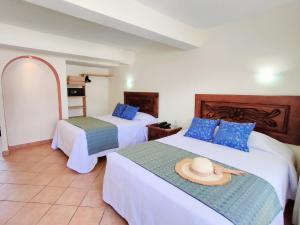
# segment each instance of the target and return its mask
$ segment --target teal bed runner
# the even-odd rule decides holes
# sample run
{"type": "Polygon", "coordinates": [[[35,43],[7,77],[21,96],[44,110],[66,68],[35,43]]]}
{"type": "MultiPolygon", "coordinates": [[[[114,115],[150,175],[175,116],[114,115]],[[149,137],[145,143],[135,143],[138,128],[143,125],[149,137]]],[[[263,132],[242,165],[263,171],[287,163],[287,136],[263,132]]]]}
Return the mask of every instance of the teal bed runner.
{"type": "MultiPolygon", "coordinates": [[[[121,150],[118,153],[127,158],[156,175],[193,197],[222,215],[234,224],[239,225],[265,225],[270,224],[282,208],[275,190],[272,185],[263,179],[247,172],[245,176],[232,176],[231,182],[224,186],[205,186],[188,181],[182,178],[176,173],[175,168],[176,163],[180,160],[187,157],[192,158],[199,156],[192,153],[176,147],[158,142],[153,141],[147,143],[141,144],[121,150]]],[[[217,163],[227,168],[235,169],[235,168],[216,162],[217,163]]]]}
{"type": "Polygon", "coordinates": [[[118,148],[118,129],[114,124],[101,120],[89,117],[72,117],[72,118],[65,120],[68,122],[84,130],[86,134],[87,143],[88,151],[88,155],[90,155],[98,153],[102,151],[114,148],[118,148]]]}

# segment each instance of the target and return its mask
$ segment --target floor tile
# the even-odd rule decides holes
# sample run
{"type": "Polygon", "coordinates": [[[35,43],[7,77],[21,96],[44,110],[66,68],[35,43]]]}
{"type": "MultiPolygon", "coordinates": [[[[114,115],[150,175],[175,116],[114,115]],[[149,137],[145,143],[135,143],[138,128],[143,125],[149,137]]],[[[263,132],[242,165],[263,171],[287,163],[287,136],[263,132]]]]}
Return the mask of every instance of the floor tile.
{"type": "Polygon", "coordinates": [[[96,176],[99,175],[99,174],[103,169],[105,166],[104,162],[102,160],[100,161],[99,159],[99,161],[95,167],[91,172],[88,173],[91,174],[92,174],[96,176]]]}
{"type": "Polygon", "coordinates": [[[66,225],[69,223],[77,208],[78,207],[73,206],[55,205],[54,204],[49,210],[46,215],[42,218],[38,224],[39,225],[66,225]]]}
{"type": "Polygon", "coordinates": [[[4,185],[0,187],[0,200],[19,201],[27,202],[30,200],[41,191],[44,187],[44,186],[23,185],[9,184],[4,184],[4,185]]]}
{"type": "Polygon", "coordinates": [[[4,201],[0,203],[0,225],[2,225],[4,224],[10,219],[14,216],[15,216],[18,211],[26,204],[22,202],[14,202],[4,201]]]}
{"type": "Polygon", "coordinates": [[[90,190],[98,191],[102,191],[103,182],[102,179],[101,180],[99,176],[98,176],[91,185],[89,189],[90,190]]]}
{"type": "Polygon", "coordinates": [[[9,173],[10,175],[9,171],[0,171],[0,183],[7,183],[9,178],[9,173]]]}
{"type": "Polygon", "coordinates": [[[54,163],[59,164],[66,165],[68,158],[60,151],[53,151],[53,152],[41,161],[44,163],[54,163]]]}
{"type": "Polygon", "coordinates": [[[7,176],[7,180],[6,183],[17,184],[27,184],[30,180],[34,179],[37,175],[37,173],[23,172],[8,172],[7,176]]]}
{"type": "Polygon", "coordinates": [[[49,144],[45,144],[41,145],[32,147],[30,147],[27,149],[25,150],[30,154],[43,156],[44,157],[49,155],[53,151],[50,146],[49,144]]]}
{"type": "Polygon", "coordinates": [[[111,207],[107,205],[104,212],[100,225],[127,225],[128,223],[114,211],[111,207]]]}
{"type": "Polygon", "coordinates": [[[35,185],[47,185],[55,178],[55,174],[50,174],[38,173],[37,176],[32,179],[28,180],[26,183],[26,184],[35,185]]]}
{"type": "Polygon", "coordinates": [[[90,187],[96,178],[96,176],[92,174],[82,174],[78,176],[77,176],[71,184],[70,187],[86,189],[90,188],[90,187]]]}
{"type": "Polygon", "coordinates": [[[57,201],[56,204],[66,205],[70,205],[79,206],[81,203],[86,194],[86,190],[82,189],[74,188],[67,188],[65,192],[62,195],[57,201]]]}
{"type": "Polygon", "coordinates": [[[44,170],[43,173],[59,174],[64,172],[66,169],[66,165],[60,164],[55,164],[57,163],[53,164],[49,167],[44,170]]]}
{"type": "Polygon", "coordinates": [[[3,171],[3,170],[6,171],[22,171],[24,172],[29,171],[29,170],[32,166],[32,164],[30,163],[12,162],[10,161],[1,161],[0,164],[0,170],[3,171]]]}
{"type": "Polygon", "coordinates": [[[104,211],[104,207],[102,208],[95,208],[83,207],[79,207],[76,212],[71,221],[69,224],[70,225],[85,225],[83,224],[90,225],[99,225],[99,221],[100,222],[104,211]]]}
{"type": "Polygon", "coordinates": [[[98,191],[89,191],[83,200],[81,204],[81,206],[96,207],[102,207],[106,205],[102,199],[102,192],[101,194],[100,190],[96,190],[98,191]]]}
{"type": "Polygon", "coordinates": [[[40,162],[31,167],[28,171],[35,172],[43,172],[47,169],[53,165],[53,163],[46,163],[40,162]]]}
{"type": "Polygon", "coordinates": [[[58,174],[49,184],[49,186],[62,187],[68,187],[73,181],[76,177],[76,175],[72,174],[61,174],[63,175],[58,174]]]}
{"type": "Polygon", "coordinates": [[[10,154],[6,159],[10,161],[16,162],[29,163],[37,163],[44,159],[44,157],[42,156],[37,155],[21,154],[10,154]]]}
{"type": "Polygon", "coordinates": [[[23,208],[19,210],[17,214],[11,219],[8,221],[7,225],[33,225],[37,224],[50,207],[52,205],[47,204],[33,203],[27,203],[23,208]]]}
{"type": "Polygon", "coordinates": [[[45,187],[43,190],[32,199],[29,201],[33,202],[44,203],[54,204],[63,193],[65,190],[65,188],[53,187],[45,187]]]}

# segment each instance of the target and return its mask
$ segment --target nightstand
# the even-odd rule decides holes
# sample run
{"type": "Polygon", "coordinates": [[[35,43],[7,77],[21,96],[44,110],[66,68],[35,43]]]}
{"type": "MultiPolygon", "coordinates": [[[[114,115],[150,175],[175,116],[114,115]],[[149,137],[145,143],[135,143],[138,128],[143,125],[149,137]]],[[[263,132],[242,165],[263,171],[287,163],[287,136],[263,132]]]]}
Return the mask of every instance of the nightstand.
{"type": "Polygon", "coordinates": [[[148,140],[154,140],[165,137],[175,134],[181,130],[183,128],[181,127],[167,129],[161,128],[159,127],[159,123],[154,123],[156,124],[147,125],[148,129],[148,140]]]}

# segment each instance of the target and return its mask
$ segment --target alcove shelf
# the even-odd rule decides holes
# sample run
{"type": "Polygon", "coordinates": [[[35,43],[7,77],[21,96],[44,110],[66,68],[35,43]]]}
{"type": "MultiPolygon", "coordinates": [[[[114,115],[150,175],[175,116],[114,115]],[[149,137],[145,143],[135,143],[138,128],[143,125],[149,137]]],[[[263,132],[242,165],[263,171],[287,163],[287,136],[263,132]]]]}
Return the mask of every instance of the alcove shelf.
{"type": "Polygon", "coordinates": [[[82,105],[77,105],[79,106],[68,106],[69,109],[74,109],[83,108],[87,108],[82,105]]]}
{"type": "Polygon", "coordinates": [[[82,88],[83,90],[84,95],[80,96],[68,96],[68,98],[72,99],[81,98],[82,100],[82,105],[69,105],[68,108],[70,110],[75,110],[82,109],[82,116],[86,117],[86,98],[85,81],[85,77],[79,76],[70,76],[72,75],[68,76],[67,81],[68,88],[82,88]]]}
{"type": "Polygon", "coordinates": [[[81,74],[79,75],[85,78],[87,76],[101,77],[110,78],[108,77],[112,77],[114,76],[110,73],[106,74],[108,73],[99,74],[101,73],[96,74],[92,73],[83,73],[85,74],[81,74]]]}

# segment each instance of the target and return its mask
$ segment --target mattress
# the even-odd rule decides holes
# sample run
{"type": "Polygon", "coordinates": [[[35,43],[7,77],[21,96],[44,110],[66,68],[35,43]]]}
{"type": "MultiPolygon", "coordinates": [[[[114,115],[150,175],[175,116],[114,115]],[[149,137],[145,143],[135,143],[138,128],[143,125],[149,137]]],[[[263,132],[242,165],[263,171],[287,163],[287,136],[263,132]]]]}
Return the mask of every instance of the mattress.
{"type": "Polygon", "coordinates": [[[71,124],[64,120],[59,121],[56,128],[52,144],[52,149],[61,149],[69,158],[67,163],[67,167],[76,171],[80,173],[88,173],[94,168],[97,163],[98,158],[106,155],[107,153],[117,151],[117,150],[134,144],[141,143],[147,141],[148,131],[146,125],[156,122],[156,119],[151,121],[132,120],[128,120],[108,115],[96,117],[95,118],[112,123],[118,127],[118,139],[119,147],[117,148],[106,150],[96,154],[88,156],[88,152],[86,135],[84,130],[71,124]]]}
{"type": "MultiPolygon", "coordinates": [[[[191,225],[202,224],[220,224],[224,225],[232,223],[224,217],[194,198],[131,161],[117,153],[112,153],[107,156],[107,164],[104,178],[103,197],[104,201],[111,205],[117,212],[127,220],[130,225],[176,225],[187,224],[191,225]]],[[[261,149],[255,148],[251,148],[249,153],[240,151],[227,147],[198,140],[183,136],[184,130],[180,133],[158,140],[163,143],[175,146],[237,168],[241,170],[249,172],[266,180],[273,186],[277,194],[281,204],[284,207],[288,198],[294,198],[297,185],[297,177],[293,162],[293,157],[291,152],[282,145],[277,143],[269,148],[262,144],[260,145],[265,147],[261,149]]],[[[273,220],[272,224],[284,224],[283,212],[281,211],[273,220]]],[[[259,138],[258,142],[262,142],[259,138]]]]}

